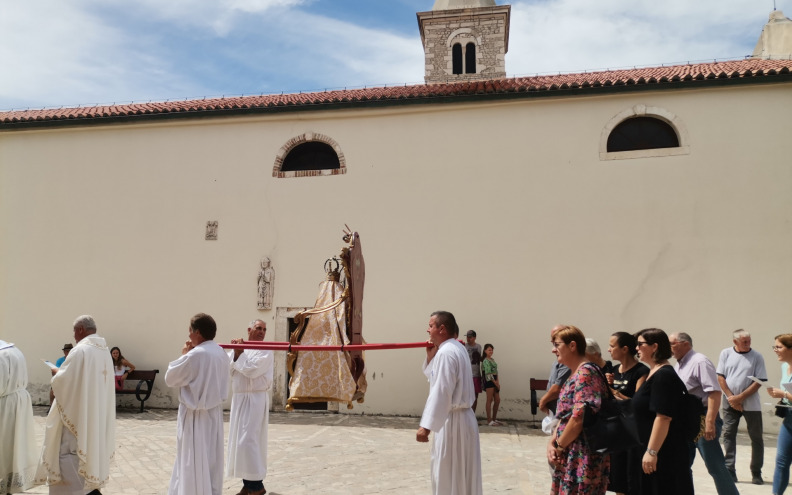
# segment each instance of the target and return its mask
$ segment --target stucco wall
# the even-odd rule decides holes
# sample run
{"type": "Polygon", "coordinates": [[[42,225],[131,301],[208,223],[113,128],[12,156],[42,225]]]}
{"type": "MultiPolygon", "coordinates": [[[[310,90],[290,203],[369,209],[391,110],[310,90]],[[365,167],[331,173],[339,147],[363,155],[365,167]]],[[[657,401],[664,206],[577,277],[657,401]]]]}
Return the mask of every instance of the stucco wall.
{"type": "MultiPolygon", "coordinates": [[[[313,306],[325,259],[339,253],[344,223],[360,233],[367,266],[364,325],[368,342],[412,342],[425,339],[429,312],[440,308],[455,312],[462,330],[477,329],[480,344],[493,343],[503,384],[501,418],[528,418],[528,377],[546,378],[551,362],[548,330],[558,322],[575,324],[607,349],[607,336],[618,330],[634,331],[650,326],[691,333],[696,347],[716,361],[719,351],[730,344],[732,330],[743,327],[754,333],[754,346],[765,355],[771,380],[779,379],[779,367],[770,348],[774,334],[790,331],[792,281],[792,174],[788,146],[792,92],[789,84],[513,101],[499,104],[429,105],[138,125],[0,133],[0,338],[17,343],[27,357],[34,401],[45,401],[50,373],[38,358],[55,359],[72,336],[71,323],[80,313],[94,314],[102,334],[138,367],[165,369],[179,354],[191,315],[202,310],[217,318],[221,343],[244,334],[247,322],[259,316],[269,324],[268,340],[276,339],[276,311],[256,310],[256,277],[260,258],[270,256],[276,271],[274,308],[313,306]],[[601,131],[614,116],[636,105],[663,108],[685,123],[690,141],[690,154],[626,160],[599,160],[601,131]],[[271,177],[276,153],[286,141],[306,131],[328,135],[342,147],[348,169],[345,175],[285,179],[271,177]],[[203,240],[206,221],[219,220],[218,241],[203,240]]],[[[423,350],[368,351],[369,390],[364,404],[355,406],[353,413],[421,414],[428,386],[420,369],[423,350]]],[[[178,397],[159,378],[151,406],[176,406],[178,397]]]]}

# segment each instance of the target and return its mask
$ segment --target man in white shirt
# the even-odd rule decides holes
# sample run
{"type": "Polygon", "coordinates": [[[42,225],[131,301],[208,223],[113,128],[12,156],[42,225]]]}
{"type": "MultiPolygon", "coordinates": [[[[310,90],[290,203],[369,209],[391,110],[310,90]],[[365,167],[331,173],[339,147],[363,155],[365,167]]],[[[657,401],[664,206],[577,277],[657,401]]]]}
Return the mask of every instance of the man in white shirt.
{"type": "Polygon", "coordinates": [[[97,327],[94,319],[87,314],[77,318],[73,325],[75,345],[51,380],[51,385],[55,399],[46,420],[44,444],[36,477],[36,484],[48,483],[50,495],[101,495],[99,489],[109,481],[109,465],[115,448],[115,385],[112,359],[104,338],[96,335],[97,327]]]}
{"type": "Polygon", "coordinates": [[[747,377],[753,376],[763,381],[768,380],[763,356],[751,348],[751,336],[746,330],[739,329],[733,332],[733,347],[726,348],[721,352],[717,368],[718,380],[723,393],[723,441],[726,465],[736,482],[736,436],[740,418],[745,417],[752,448],[750,467],[752,475],[752,483],[759,485],[764,483],[761,473],[764,452],[762,415],[760,398],[757,392],[761,386],[747,377]]]}
{"type": "MultiPolygon", "coordinates": [[[[243,487],[237,495],[262,495],[266,493],[263,483],[267,473],[267,446],[268,422],[270,403],[269,392],[272,386],[274,357],[272,350],[234,349],[228,353],[232,360],[230,369],[233,393],[231,406],[226,476],[243,479],[243,487]]],[[[248,341],[255,342],[263,341],[266,333],[266,324],[261,320],[253,320],[248,327],[248,341]]],[[[231,344],[244,344],[244,339],[232,339],[231,344]]]]}
{"type": "Polygon", "coordinates": [[[433,347],[427,349],[427,356],[422,368],[430,383],[429,394],[416,436],[417,442],[428,442],[430,432],[434,432],[431,454],[431,480],[434,494],[481,495],[483,491],[482,481],[478,424],[471,406],[475,397],[468,353],[463,345],[458,341],[458,327],[452,313],[437,310],[430,317],[428,332],[433,347]]]}
{"type": "Polygon", "coordinates": [[[223,480],[223,416],[222,405],[228,394],[228,375],[229,359],[225,352],[214,340],[217,329],[214,319],[207,314],[199,313],[190,320],[189,337],[182,350],[182,356],[169,364],[164,380],[169,387],[179,387],[179,400],[177,434],[177,454],[168,491],[168,495],[221,495],[223,480]]]}

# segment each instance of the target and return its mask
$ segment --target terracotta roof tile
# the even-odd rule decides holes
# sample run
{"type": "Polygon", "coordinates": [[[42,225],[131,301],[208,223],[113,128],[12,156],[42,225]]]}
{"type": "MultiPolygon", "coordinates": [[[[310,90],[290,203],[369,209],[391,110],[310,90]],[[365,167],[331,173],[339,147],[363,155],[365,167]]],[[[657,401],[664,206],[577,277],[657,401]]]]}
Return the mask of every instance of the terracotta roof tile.
{"type": "Polygon", "coordinates": [[[142,116],[149,118],[180,112],[185,117],[199,114],[203,116],[251,112],[265,112],[269,109],[291,108],[310,109],[338,106],[363,105],[373,102],[400,103],[411,100],[423,102],[454,98],[485,98],[489,95],[506,95],[512,93],[537,93],[574,90],[579,92],[597,88],[620,86],[660,86],[667,83],[692,84],[712,80],[741,80],[758,77],[789,76],[792,69],[792,60],[746,59],[742,60],[669,66],[497,79],[484,81],[411,85],[301,93],[214,98],[178,101],[139,103],[116,105],[0,112],[0,130],[54,124],[63,120],[97,124],[114,121],[133,121],[142,116]]]}

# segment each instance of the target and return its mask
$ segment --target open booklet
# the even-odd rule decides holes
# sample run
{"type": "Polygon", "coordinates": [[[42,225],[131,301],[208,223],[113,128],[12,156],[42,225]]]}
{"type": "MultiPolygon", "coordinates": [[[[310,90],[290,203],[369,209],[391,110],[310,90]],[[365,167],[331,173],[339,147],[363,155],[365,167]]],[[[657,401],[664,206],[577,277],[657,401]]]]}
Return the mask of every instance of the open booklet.
{"type": "Polygon", "coordinates": [[[754,376],[748,376],[749,379],[758,384],[762,386],[767,386],[766,380],[763,380],[758,378],[754,376]]]}
{"type": "Polygon", "coordinates": [[[53,363],[49,361],[42,358],[41,357],[41,361],[45,363],[50,369],[54,370],[58,370],[58,367],[53,363]]]}
{"type": "MultiPolygon", "coordinates": [[[[748,378],[754,382],[759,384],[762,386],[768,386],[768,384],[766,380],[762,380],[754,376],[748,376],[748,378]]],[[[785,390],[786,391],[792,393],[792,382],[788,382],[782,384],[785,390]]]]}

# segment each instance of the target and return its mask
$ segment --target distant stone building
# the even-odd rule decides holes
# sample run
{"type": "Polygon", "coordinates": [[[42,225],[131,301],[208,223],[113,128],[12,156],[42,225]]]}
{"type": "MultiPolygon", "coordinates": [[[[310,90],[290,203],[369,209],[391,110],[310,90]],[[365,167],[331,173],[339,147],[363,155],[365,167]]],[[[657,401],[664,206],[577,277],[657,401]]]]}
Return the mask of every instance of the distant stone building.
{"type": "Polygon", "coordinates": [[[418,22],[425,53],[426,74],[424,79],[428,83],[444,83],[460,81],[474,81],[506,77],[505,58],[508,49],[510,5],[496,6],[494,0],[437,0],[432,11],[418,13],[418,22]]]}

